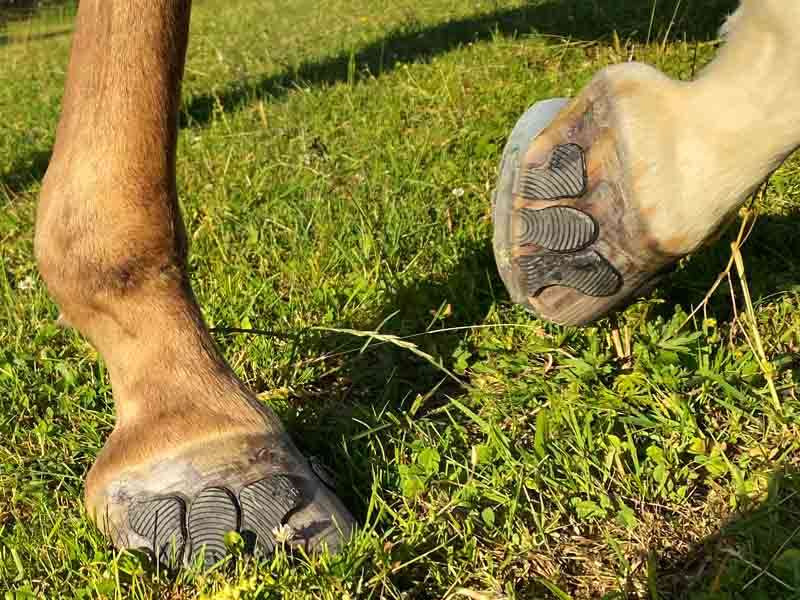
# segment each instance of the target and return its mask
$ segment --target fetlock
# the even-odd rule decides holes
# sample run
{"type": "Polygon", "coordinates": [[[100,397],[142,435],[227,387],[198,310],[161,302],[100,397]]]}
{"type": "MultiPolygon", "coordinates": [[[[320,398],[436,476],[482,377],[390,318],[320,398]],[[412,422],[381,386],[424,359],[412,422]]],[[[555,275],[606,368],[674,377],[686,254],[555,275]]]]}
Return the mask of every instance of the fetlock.
{"type": "Polygon", "coordinates": [[[67,322],[89,338],[103,354],[105,347],[115,345],[118,338],[134,333],[148,322],[144,315],[158,303],[178,298],[185,303],[190,295],[185,274],[186,239],[173,191],[166,185],[145,187],[131,184],[127,177],[109,177],[101,182],[93,171],[84,169],[69,171],[54,160],[44,180],[37,216],[35,243],[36,259],[43,279],[67,322]],[[161,218],[147,207],[164,203],[172,207],[171,217],[161,218]]]}

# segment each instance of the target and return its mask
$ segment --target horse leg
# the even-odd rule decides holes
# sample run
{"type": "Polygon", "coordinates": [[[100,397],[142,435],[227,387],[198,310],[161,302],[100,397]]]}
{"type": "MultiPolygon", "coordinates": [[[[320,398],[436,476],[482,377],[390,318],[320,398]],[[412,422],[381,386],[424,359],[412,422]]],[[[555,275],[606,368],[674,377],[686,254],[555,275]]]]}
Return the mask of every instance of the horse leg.
{"type": "Polygon", "coordinates": [[[338,500],[319,480],[288,437],[275,415],[246,389],[219,354],[204,323],[186,274],[187,241],[176,194],[175,165],[178,108],[189,26],[190,0],[82,0],[79,7],[61,116],[52,160],[44,181],[37,218],[35,246],[39,269],[65,320],[90,340],[105,360],[111,380],[117,416],[115,428],[86,479],[85,501],[89,514],[119,547],[148,547],[163,561],[187,561],[204,552],[206,564],[217,560],[225,553],[224,533],[236,529],[261,552],[268,552],[280,541],[334,549],[350,534],[352,518],[338,500]]]}
{"type": "Polygon", "coordinates": [[[597,318],[631,300],[681,257],[701,247],[732,219],[743,202],[800,144],[800,3],[781,0],[745,0],[726,25],[727,41],[712,63],[693,82],[676,82],[653,68],[632,62],[602,70],[573,102],[539,104],[521,119],[507,146],[495,200],[495,253],[500,271],[512,298],[545,318],[563,323],[582,324],[597,318]]]}

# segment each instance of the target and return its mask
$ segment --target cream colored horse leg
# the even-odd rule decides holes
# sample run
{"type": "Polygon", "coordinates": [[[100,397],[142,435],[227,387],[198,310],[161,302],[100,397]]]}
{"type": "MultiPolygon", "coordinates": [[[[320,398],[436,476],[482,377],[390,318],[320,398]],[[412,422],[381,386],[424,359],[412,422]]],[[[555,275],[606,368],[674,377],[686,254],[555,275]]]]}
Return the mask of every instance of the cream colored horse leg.
{"type": "Polygon", "coordinates": [[[604,70],[538,135],[539,122],[547,118],[548,107],[539,107],[523,120],[506,153],[495,205],[495,246],[498,265],[513,299],[553,321],[578,324],[593,320],[626,303],[680,257],[700,247],[727,222],[750,193],[800,145],[800,2],[793,0],[746,0],[727,23],[727,41],[714,61],[694,82],[678,82],[643,64],[622,64],[604,70]]]}

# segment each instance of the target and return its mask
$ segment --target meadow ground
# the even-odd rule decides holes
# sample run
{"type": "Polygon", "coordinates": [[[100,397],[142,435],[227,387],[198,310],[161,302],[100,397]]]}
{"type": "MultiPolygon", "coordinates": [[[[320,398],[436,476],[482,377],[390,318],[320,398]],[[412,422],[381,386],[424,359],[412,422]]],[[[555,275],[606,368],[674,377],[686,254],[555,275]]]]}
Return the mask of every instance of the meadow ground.
{"type": "Polygon", "coordinates": [[[490,195],[503,142],[519,115],[537,99],[574,94],[601,66],[631,59],[650,61],[677,78],[688,79],[714,55],[717,26],[733,5],[728,1],[521,0],[197,0],[184,91],[178,165],[179,187],[192,246],[191,269],[197,294],[219,344],[235,369],[283,418],[302,449],[320,458],[334,474],[338,491],[362,524],[358,538],[338,557],[309,557],[280,551],[267,561],[229,560],[210,572],[154,573],[144,556],[116,553],[83,516],[82,479],[113,425],[113,403],[104,367],[91,346],[73,331],[61,330],[31,255],[36,197],[54,137],[72,23],[69,9],[10,24],[0,38],[0,584],[6,598],[312,598],[461,599],[605,598],[800,599],[800,430],[796,379],[800,372],[800,217],[800,160],[786,163],[748,214],[758,218],[742,249],[743,278],[735,266],[706,304],[702,300],[729,263],[737,226],[708,250],[688,259],[653,295],[618,317],[581,330],[547,325],[510,304],[491,260],[490,195]]]}

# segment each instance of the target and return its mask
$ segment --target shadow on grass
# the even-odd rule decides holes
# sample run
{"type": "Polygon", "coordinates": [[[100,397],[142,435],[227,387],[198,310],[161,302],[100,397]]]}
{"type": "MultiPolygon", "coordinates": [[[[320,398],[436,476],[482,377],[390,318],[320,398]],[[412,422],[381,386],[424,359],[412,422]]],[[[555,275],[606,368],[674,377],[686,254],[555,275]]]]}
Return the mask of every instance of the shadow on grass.
{"type": "Polygon", "coordinates": [[[735,516],[718,531],[688,552],[678,557],[662,557],[657,564],[659,598],[667,600],[767,600],[800,598],[800,491],[800,474],[795,470],[783,470],[775,473],[770,480],[767,499],[758,505],[735,516]]]}
{"type": "MultiPolygon", "coordinates": [[[[233,83],[216,92],[194,96],[186,102],[181,113],[181,127],[203,126],[211,120],[216,109],[231,112],[265,97],[280,99],[296,86],[324,86],[349,81],[356,81],[389,72],[402,63],[424,62],[469,43],[491,40],[496,34],[511,35],[541,34],[586,40],[606,38],[614,31],[627,38],[640,42],[662,37],[669,31],[672,38],[693,41],[703,41],[714,38],[725,16],[735,8],[737,0],[709,0],[703,3],[683,3],[677,11],[662,9],[656,11],[651,22],[652,3],[633,3],[622,0],[543,0],[520,8],[500,10],[428,26],[410,22],[390,32],[380,40],[358,49],[318,60],[309,61],[277,75],[243,79],[233,83]]],[[[10,173],[8,177],[16,180],[39,179],[41,175],[35,170],[10,173]]],[[[23,165],[31,162],[30,158],[19,161],[23,165]]]]}
{"type": "MultiPolygon", "coordinates": [[[[289,409],[281,414],[287,429],[306,454],[316,456],[336,474],[339,482],[338,492],[359,519],[365,516],[371,490],[375,456],[382,454],[372,445],[379,442],[388,456],[392,454],[388,440],[377,442],[369,432],[391,426],[395,435],[404,428],[412,429],[405,416],[417,397],[425,397],[425,401],[417,416],[423,415],[465,393],[464,388],[441,369],[407,349],[373,339],[366,345],[367,339],[333,332],[314,332],[309,336],[294,339],[306,355],[331,357],[332,372],[303,395],[289,399],[289,409]],[[348,438],[347,450],[331,444],[348,438]]],[[[459,261],[446,274],[400,286],[390,292],[390,300],[377,310],[372,320],[351,327],[361,331],[380,330],[399,337],[416,336],[408,339],[422,351],[443,362],[444,368],[451,369],[453,353],[464,343],[469,332],[466,328],[483,321],[498,296],[504,297],[503,287],[494,265],[489,240],[467,246],[459,261]],[[446,319],[440,320],[435,317],[448,303],[453,310],[446,319]],[[421,335],[416,334],[442,329],[455,330],[421,335]]]]}
{"type": "Polygon", "coordinates": [[[13,193],[18,193],[27,190],[37,182],[41,181],[47,169],[51,155],[51,151],[45,151],[39,150],[20,157],[5,173],[0,169],[0,192],[5,191],[13,193]]]}
{"type": "MultiPolygon", "coordinates": [[[[363,524],[375,475],[375,460],[384,455],[390,462],[394,456],[392,442],[379,434],[380,427],[392,427],[392,437],[403,436],[403,429],[414,432],[405,415],[416,397],[428,396],[419,414],[431,420],[430,412],[463,394],[464,390],[429,363],[398,347],[373,342],[369,352],[349,354],[330,381],[337,381],[336,388],[321,381],[316,397],[296,399],[298,406],[287,418],[289,431],[307,453],[320,456],[339,478],[338,493],[363,524]],[[332,440],[349,439],[346,450],[332,446],[332,440]],[[363,435],[374,427],[376,435],[363,435]]],[[[664,600],[749,600],[800,599],[800,473],[784,469],[771,476],[768,499],[737,514],[719,527],[719,531],[686,551],[665,551],[654,554],[655,597],[664,600]]],[[[506,296],[495,270],[488,241],[469,245],[448,274],[397,287],[374,320],[358,328],[368,330],[376,328],[383,317],[398,310],[384,330],[401,337],[428,329],[438,308],[451,302],[454,310],[445,323],[432,325],[431,329],[468,326],[483,321],[497,298],[506,296]]],[[[763,217],[746,245],[745,258],[752,271],[750,283],[756,299],[797,283],[800,267],[787,264],[775,269],[775,253],[800,241],[800,232],[793,217],[763,217]]],[[[672,296],[690,304],[699,302],[729,257],[729,234],[671,278],[678,283],[672,296]]],[[[466,341],[467,329],[411,339],[424,351],[443,360],[445,367],[452,368],[453,354],[466,341]]],[[[362,340],[328,333],[315,339],[312,354],[357,347],[362,340]]],[[[517,590],[521,597],[551,598],[532,578],[528,588],[517,590]]],[[[723,295],[716,298],[711,309],[719,320],[730,311],[730,301],[723,295]]],[[[623,592],[607,600],[645,598],[623,592]]],[[[667,300],[665,311],[674,311],[674,300],[667,300]]]]}
{"type": "MultiPolygon", "coordinates": [[[[465,391],[433,365],[402,348],[373,341],[368,352],[347,354],[328,381],[318,382],[318,393],[312,398],[296,398],[296,408],[287,415],[288,429],[306,452],[320,457],[339,476],[339,493],[363,523],[373,483],[375,459],[383,454],[390,460],[393,455],[392,441],[378,433],[382,427],[392,427],[392,438],[414,430],[407,416],[414,399],[425,395],[424,406],[416,416],[432,419],[431,411],[462,395],[465,391]],[[331,440],[348,439],[347,448],[332,447],[331,440]]],[[[769,498],[761,505],[737,515],[712,536],[685,553],[665,552],[655,556],[659,599],[710,600],[800,598],[800,592],[788,594],[786,584],[800,590],[800,537],[795,538],[800,520],[800,474],[779,472],[772,479],[769,498]],[[758,575],[747,596],[738,591],[758,575]],[[770,574],[762,573],[751,565],[770,566],[770,574]]],[[[495,268],[489,240],[468,245],[448,273],[394,288],[387,303],[378,311],[373,321],[354,327],[364,330],[376,329],[385,317],[397,311],[383,331],[403,336],[447,327],[456,330],[417,337],[410,340],[452,370],[454,352],[467,343],[468,330],[457,330],[483,321],[498,297],[505,302],[506,294],[495,268]],[[434,319],[439,308],[451,303],[453,311],[442,324],[434,319]]],[[[782,249],[800,245],[800,232],[795,215],[761,217],[743,250],[754,301],[796,286],[800,281],[800,265],[792,262],[782,249]]],[[[728,261],[731,241],[738,228],[734,226],[714,245],[696,256],[667,282],[664,315],[673,316],[676,304],[697,305],[728,261]]],[[[324,334],[313,340],[310,354],[320,355],[359,347],[364,340],[336,334],[324,334]]],[[[725,285],[710,303],[709,314],[721,321],[733,317],[730,297],[725,285]]],[[[541,594],[547,595],[532,583],[531,593],[541,594]]]]}
{"type": "MultiPolygon", "coordinates": [[[[800,262],[785,249],[800,247],[800,214],[772,215],[759,217],[754,228],[742,250],[748,284],[753,300],[757,303],[771,296],[788,291],[800,291],[800,262]]],[[[684,267],[663,282],[661,288],[665,303],[657,312],[668,319],[673,315],[675,305],[680,305],[687,311],[701,303],[721,272],[725,270],[731,256],[731,243],[735,240],[739,227],[738,222],[727,230],[723,236],[709,247],[695,253],[684,267]]],[[[708,305],[708,315],[720,321],[728,321],[734,318],[734,305],[728,284],[724,283],[711,298],[708,305]]],[[[732,274],[739,312],[743,309],[741,293],[735,267],[732,274]]]]}
{"type": "Polygon", "coordinates": [[[11,36],[0,30],[0,47],[13,44],[33,42],[62,37],[66,36],[72,32],[72,28],[67,27],[51,31],[11,36]]]}
{"type": "Polygon", "coordinates": [[[378,76],[408,62],[424,62],[469,43],[487,41],[498,35],[521,35],[538,34],[585,40],[605,38],[615,31],[623,37],[642,42],[663,37],[670,30],[673,36],[691,41],[705,41],[715,36],[725,16],[735,8],[736,0],[710,0],[701,6],[695,3],[686,3],[683,9],[676,12],[662,10],[652,14],[652,3],[633,3],[620,0],[546,0],[518,8],[501,10],[424,27],[409,23],[389,33],[385,37],[358,50],[304,63],[295,69],[277,75],[239,81],[217,92],[193,97],[184,107],[182,122],[184,126],[203,125],[212,119],[215,108],[230,112],[264,97],[280,97],[296,86],[321,86],[378,76]]]}
{"type": "Polygon", "coordinates": [[[57,30],[11,36],[5,31],[7,23],[26,21],[43,14],[58,12],[59,19],[62,23],[66,15],[74,14],[77,4],[76,0],[0,0],[0,46],[16,43],[41,40],[67,35],[73,29],[69,27],[64,27],[57,30]]]}

